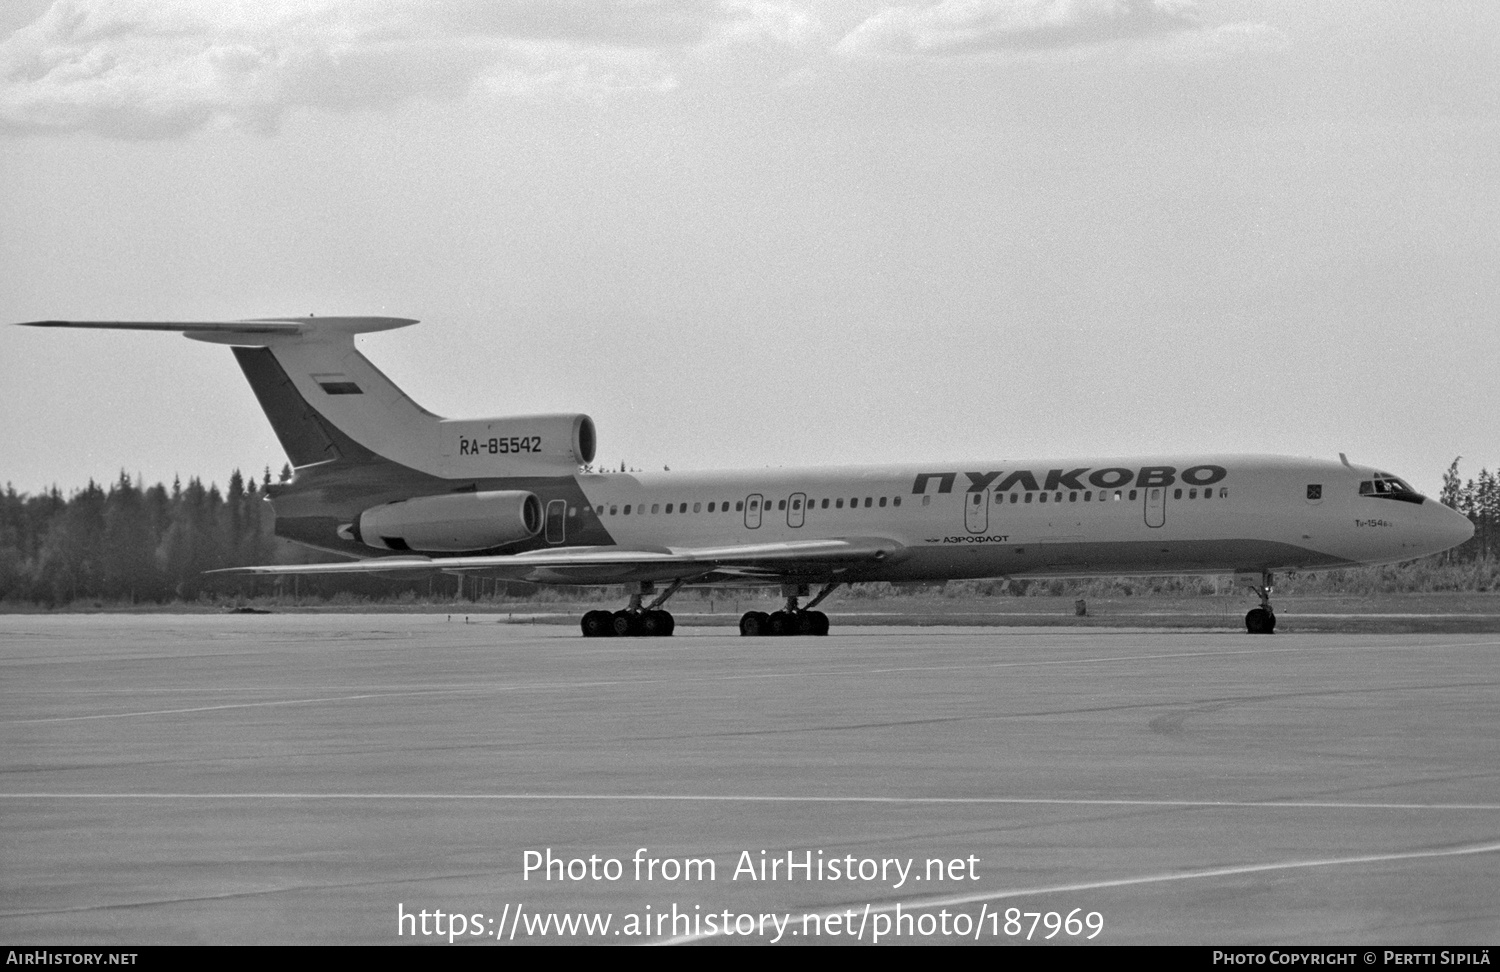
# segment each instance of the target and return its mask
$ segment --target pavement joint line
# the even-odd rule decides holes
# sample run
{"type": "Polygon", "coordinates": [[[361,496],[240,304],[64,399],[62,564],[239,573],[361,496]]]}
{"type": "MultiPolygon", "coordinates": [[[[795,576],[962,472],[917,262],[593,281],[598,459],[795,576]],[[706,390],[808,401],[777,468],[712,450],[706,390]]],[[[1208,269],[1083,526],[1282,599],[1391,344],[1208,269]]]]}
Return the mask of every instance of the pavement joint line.
{"type": "Polygon", "coordinates": [[[175,793],[107,793],[21,792],[0,794],[0,800],[162,800],[329,801],[384,801],[657,802],[913,805],[1143,807],[1198,809],[1314,809],[1402,811],[1500,811],[1500,803],[1414,803],[1410,802],[1181,800],[1116,798],[1110,799],[1031,797],[942,797],[710,794],[415,793],[309,793],[305,792],[175,793]]]}
{"type": "MultiPolygon", "coordinates": [[[[870,914],[891,912],[900,909],[923,911],[1019,897],[1098,890],[1158,883],[1208,879],[1269,872],[1473,855],[1500,852],[1500,842],[1425,850],[1232,866],[1022,889],[1012,889],[872,905],[865,902],[858,903],[870,914]]],[[[723,932],[684,935],[643,944],[654,945],[677,945],[721,937],[723,932]]],[[[857,906],[849,904],[842,907],[808,912],[822,919],[841,914],[857,906]]]]}

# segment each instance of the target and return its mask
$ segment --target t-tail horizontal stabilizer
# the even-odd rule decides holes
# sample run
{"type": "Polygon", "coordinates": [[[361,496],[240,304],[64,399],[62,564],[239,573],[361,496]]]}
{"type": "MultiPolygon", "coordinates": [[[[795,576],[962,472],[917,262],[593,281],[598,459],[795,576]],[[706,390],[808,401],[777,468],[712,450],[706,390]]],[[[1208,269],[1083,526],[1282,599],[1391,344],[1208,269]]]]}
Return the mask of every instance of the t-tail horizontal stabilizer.
{"type": "Polygon", "coordinates": [[[394,329],[419,323],[413,319],[382,317],[289,317],[230,321],[69,321],[59,320],[24,322],[20,326],[58,328],[108,329],[179,332],[190,338],[215,343],[261,346],[290,338],[314,339],[339,337],[350,338],[355,334],[394,329]]]}

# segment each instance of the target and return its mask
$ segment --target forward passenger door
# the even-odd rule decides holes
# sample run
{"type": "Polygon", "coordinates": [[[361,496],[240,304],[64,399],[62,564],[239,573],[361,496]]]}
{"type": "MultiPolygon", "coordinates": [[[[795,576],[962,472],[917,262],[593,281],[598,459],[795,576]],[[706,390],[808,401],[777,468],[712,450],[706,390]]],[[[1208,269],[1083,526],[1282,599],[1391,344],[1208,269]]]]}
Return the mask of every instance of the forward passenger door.
{"type": "Polygon", "coordinates": [[[988,489],[966,494],[964,498],[965,528],[968,532],[974,534],[984,533],[988,528],[988,519],[990,495],[988,489]]]}

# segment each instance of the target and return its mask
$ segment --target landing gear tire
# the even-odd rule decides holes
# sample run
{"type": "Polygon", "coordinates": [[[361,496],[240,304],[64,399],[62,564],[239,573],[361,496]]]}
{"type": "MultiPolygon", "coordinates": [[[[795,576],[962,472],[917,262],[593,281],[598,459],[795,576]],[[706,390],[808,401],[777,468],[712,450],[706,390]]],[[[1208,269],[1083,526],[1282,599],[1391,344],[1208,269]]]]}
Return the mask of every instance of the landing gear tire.
{"type": "Polygon", "coordinates": [[[636,614],[626,610],[621,610],[611,615],[611,627],[615,636],[622,637],[634,636],[640,633],[640,629],[636,614]]]}
{"type": "Polygon", "coordinates": [[[811,611],[806,612],[812,623],[811,629],[809,633],[815,636],[826,636],[829,631],[830,622],[826,614],[820,611],[811,611]]]}
{"type": "Polygon", "coordinates": [[[769,616],[768,633],[773,636],[786,636],[796,633],[796,617],[785,611],[776,611],[769,616]]]}
{"type": "Polygon", "coordinates": [[[643,612],[636,617],[640,635],[648,637],[659,637],[670,636],[675,626],[672,616],[664,610],[651,610],[643,612]]]}
{"type": "Polygon", "coordinates": [[[1270,634],[1274,632],[1276,622],[1275,615],[1271,612],[1263,608],[1254,608],[1247,613],[1245,620],[1247,632],[1253,634],[1270,634]]]}
{"type": "Polygon", "coordinates": [[[761,636],[769,633],[770,617],[763,612],[753,611],[744,614],[740,620],[740,632],[742,636],[751,637],[761,636]]]}
{"type": "Polygon", "coordinates": [[[585,637],[609,637],[615,634],[612,623],[613,618],[610,612],[601,610],[586,612],[581,621],[582,632],[585,637]]]}

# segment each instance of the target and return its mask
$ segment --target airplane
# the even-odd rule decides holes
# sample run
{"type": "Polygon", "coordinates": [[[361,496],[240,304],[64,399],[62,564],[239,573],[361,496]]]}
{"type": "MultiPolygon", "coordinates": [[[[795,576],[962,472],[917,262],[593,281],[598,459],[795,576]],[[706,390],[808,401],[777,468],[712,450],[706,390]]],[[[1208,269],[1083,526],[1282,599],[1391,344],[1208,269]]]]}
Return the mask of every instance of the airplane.
{"type": "Polygon", "coordinates": [[[22,325],[180,332],[194,340],[229,345],[295,470],[290,481],[268,486],[278,536],[357,559],[339,563],[231,568],[231,573],[280,575],[436,571],[557,585],[627,585],[633,590],[624,609],[587,611],[579,622],[586,637],[671,635],[675,625],[666,601],[686,585],[779,585],[786,605],[773,613],[747,611],[738,623],[741,635],[826,635],[830,619],[815,607],[841,585],[860,582],[1228,573],[1260,598],[1244,619],[1248,633],[1271,634],[1277,623],[1270,599],[1275,573],[1394,563],[1436,554],[1470,539],[1469,519],[1417,492],[1396,475],[1347,461],[1253,455],[999,460],[854,467],[646,473],[596,471],[595,423],[583,413],[464,419],[440,418],[415,403],[355,348],[355,336],[417,324],[406,318],[309,316],[231,321],[34,321],[22,325]]]}

